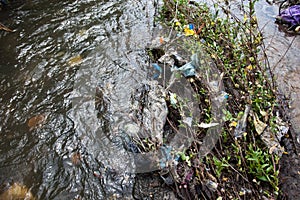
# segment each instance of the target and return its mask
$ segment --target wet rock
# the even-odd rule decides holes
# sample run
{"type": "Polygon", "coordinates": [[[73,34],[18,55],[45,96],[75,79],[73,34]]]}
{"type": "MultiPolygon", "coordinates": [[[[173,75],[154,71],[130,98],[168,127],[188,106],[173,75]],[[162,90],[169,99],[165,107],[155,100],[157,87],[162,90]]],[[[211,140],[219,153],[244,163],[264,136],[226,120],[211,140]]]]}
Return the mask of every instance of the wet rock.
{"type": "Polygon", "coordinates": [[[132,134],[131,136],[135,137],[138,135],[139,138],[155,138],[155,142],[162,144],[163,142],[163,128],[165,124],[168,112],[167,105],[165,99],[165,91],[162,86],[158,85],[158,81],[147,81],[141,88],[137,89],[135,93],[132,98],[132,102],[133,112],[138,121],[138,126],[141,128],[134,127],[128,128],[128,130],[131,130],[132,134]],[[143,131],[137,131],[139,130],[145,130],[143,131]]]}

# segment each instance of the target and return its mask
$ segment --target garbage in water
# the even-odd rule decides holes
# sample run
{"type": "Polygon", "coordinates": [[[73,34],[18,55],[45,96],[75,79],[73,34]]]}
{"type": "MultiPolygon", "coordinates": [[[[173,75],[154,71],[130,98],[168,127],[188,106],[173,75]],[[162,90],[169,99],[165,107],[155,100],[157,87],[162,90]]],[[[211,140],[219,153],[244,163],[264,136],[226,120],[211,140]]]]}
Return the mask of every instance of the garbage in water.
{"type": "Polygon", "coordinates": [[[296,31],[296,32],[300,31],[300,5],[293,5],[281,11],[280,9],[279,14],[276,18],[276,22],[279,24],[282,24],[287,26],[288,30],[296,31]]]}

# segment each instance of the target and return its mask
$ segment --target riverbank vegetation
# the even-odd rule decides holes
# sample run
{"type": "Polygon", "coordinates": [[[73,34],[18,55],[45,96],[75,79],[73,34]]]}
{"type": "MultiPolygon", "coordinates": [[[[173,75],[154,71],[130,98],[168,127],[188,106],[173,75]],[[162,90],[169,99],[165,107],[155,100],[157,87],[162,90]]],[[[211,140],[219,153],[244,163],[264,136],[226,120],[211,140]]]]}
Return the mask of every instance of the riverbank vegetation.
{"type": "MultiPolygon", "coordinates": [[[[241,5],[238,16],[229,10],[228,1],[216,4],[202,4],[187,0],[164,0],[160,10],[159,23],[167,27],[170,31],[189,39],[182,42],[173,38],[172,42],[177,43],[192,55],[200,47],[205,50],[222,74],[225,91],[228,96],[226,107],[223,111],[225,121],[219,141],[213,150],[203,158],[199,158],[198,153],[201,143],[207,132],[199,127],[195,134],[198,141],[185,151],[180,153],[180,158],[174,177],[175,182],[172,186],[181,199],[193,199],[197,197],[203,199],[259,199],[263,198],[274,199],[281,195],[279,185],[279,162],[281,155],[288,153],[280,143],[285,138],[289,138],[288,125],[282,119],[277,89],[265,55],[262,41],[263,37],[258,28],[254,7],[256,0],[247,1],[247,4],[241,5]]],[[[200,96],[200,107],[207,112],[201,115],[199,123],[204,122],[208,124],[212,121],[210,95],[208,88],[203,85],[203,81],[197,75],[188,78],[193,86],[196,95],[200,96]]],[[[170,41],[161,37],[161,43],[170,41]]],[[[152,62],[157,62],[157,58],[152,56],[152,62]]]]}

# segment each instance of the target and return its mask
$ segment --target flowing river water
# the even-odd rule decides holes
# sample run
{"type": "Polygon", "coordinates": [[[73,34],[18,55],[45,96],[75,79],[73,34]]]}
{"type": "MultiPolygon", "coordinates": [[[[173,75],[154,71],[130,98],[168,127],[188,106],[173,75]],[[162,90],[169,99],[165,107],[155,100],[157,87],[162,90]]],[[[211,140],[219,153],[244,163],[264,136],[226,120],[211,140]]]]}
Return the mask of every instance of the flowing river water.
{"type": "MultiPolygon", "coordinates": [[[[112,0],[59,1],[31,0],[11,10],[0,12],[1,21],[16,31],[14,33],[0,31],[0,109],[0,184],[6,184],[16,182],[26,185],[38,199],[97,199],[132,198],[135,166],[130,156],[118,146],[118,141],[114,141],[113,133],[118,134],[121,128],[132,122],[130,114],[132,107],[132,93],[145,86],[151,86],[151,75],[146,51],[146,47],[151,43],[156,9],[155,1],[133,0],[124,1],[112,0]],[[112,148],[111,143],[116,144],[112,148]]],[[[290,37],[279,31],[274,21],[279,5],[269,5],[264,1],[259,1],[257,8],[258,18],[269,46],[267,52],[282,90],[289,91],[292,97],[292,117],[297,131],[299,122],[298,99],[300,82],[298,74],[299,69],[299,38],[290,37]]]]}
{"type": "MultiPolygon", "coordinates": [[[[0,42],[1,46],[0,62],[1,78],[1,125],[0,150],[1,154],[0,163],[0,183],[20,182],[28,186],[39,199],[71,199],[83,197],[87,199],[104,199],[131,196],[132,190],[132,177],[128,168],[123,173],[114,171],[113,166],[120,166],[130,164],[131,160],[121,151],[113,150],[99,151],[110,147],[111,140],[108,131],[116,131],[119,125],[129,120],[130,98],[131,92],[138,88],[141,83],[148,79],[148,68],[146,52],[146,46],[151,40],[155,8],[152,1],[100,1],[89,0],[85,1],[30,1],[13,10],[5,20],[15,32],[13,33],[1,32],[0,42]],[[95,91],[97,87],[104,88],[111,95],[107,101],[111,102],[109,109],[104,102],[96,109],[95,100],[95,91]],[[106,111],[110,113],[105,116],[97,116],[96,110],[106,111]],[[107,123],[114,120],[114,124],[107,123]],[[112,120],[108,117],[113,116],[112,120]]],[[[101,101],[106,101],[104,96],[101,101]]]]}

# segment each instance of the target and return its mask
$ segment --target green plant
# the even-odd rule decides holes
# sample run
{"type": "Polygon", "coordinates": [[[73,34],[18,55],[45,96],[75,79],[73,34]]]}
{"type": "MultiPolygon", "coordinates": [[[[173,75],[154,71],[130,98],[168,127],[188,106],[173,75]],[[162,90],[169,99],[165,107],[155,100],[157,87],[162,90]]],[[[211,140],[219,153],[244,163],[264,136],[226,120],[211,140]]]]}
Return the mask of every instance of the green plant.
{"type": "Polygon", "coordinates": [[[228,162],[227,163],[226,158],[222,158],[222,160],[217,159],[219,158],[213,157],[214,164],[216,167],[216,171],[217,177],[220,177],[221,175],[221,173],[224,169],[225,168],[229,167],[228,162]]]}
{"type": "Polygon", "coordinates": [[[277,162],[279,158],[277,156],[273,155],[272,155],[258,147],[254,148],[254,147],[251,143],[250,145],[249,143],[247,152],[245,157],[247,161],[249,173],[252,174],[258,179],[265,182],[269,182],[277,192],[279,190],[278,185],[279,182],[278,177],[279,171],[275,166],[272,160],[272,156],[276,157],[275,158],[276,163],[277,162]]]}

